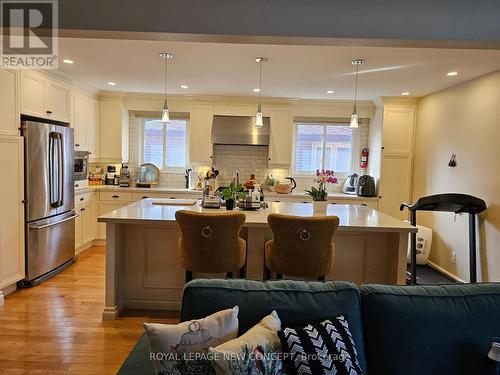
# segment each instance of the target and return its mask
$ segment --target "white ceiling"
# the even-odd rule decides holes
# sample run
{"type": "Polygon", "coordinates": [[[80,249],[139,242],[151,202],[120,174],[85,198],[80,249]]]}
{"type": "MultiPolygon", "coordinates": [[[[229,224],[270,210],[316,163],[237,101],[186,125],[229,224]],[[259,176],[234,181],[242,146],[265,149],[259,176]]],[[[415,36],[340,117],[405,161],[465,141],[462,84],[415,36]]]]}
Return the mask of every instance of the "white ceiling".
{"type": "Polygon", "coordinates": [[[500,50],[470,50],[362,47],[232,44],[213,43],[61,38],[59,56],[76,61],[71,65],[60,63],[61,71],[94,88],[104,90],[159,93],[163,91],[164,73],[164,62],[157,56],[162,50],[174,53],[174,59],[169,62],[169,93],[213,95],[258,95],[252,91],[258,86],[258,64],[252,60],[258,55],[270,58],[263,68],[263,96],[270,97],[321,99],[352,99],[354,88],[353,67],[350,62],[355,58],[363,58],[367,62],[360,67],[359,86],[359,98],[368,100],[384,96],[399,95],[403,92],[410,92],[412,96],[422,96],[493,71],[500,69],[500,50]],[[458,71],[460,75],[453,77],[445,76],[448,71],[458,71]],[[117,86],[108,86],[107,81],[117,82],[117,86]],[[188,89],[179,88],[181,84],[189,85],[188,89]],[[327,94],[326,90],[334,90],[334,94],[327,94]]]}

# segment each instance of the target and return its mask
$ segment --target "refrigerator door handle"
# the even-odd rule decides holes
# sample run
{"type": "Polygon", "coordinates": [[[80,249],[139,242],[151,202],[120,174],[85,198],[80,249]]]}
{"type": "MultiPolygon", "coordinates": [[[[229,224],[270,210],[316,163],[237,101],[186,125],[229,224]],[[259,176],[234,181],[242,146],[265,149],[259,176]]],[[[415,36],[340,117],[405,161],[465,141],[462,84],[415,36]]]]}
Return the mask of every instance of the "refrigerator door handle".
{"type": "Polygon", "coordinates": [[[56,208],[62,206],[62,187],[63,189],[61,174],[62,170],[62,140],[61,133],[55,132],[51,132],[49,135],[49,167],[50,201],[50,206],[56,208]],[[57,189],[57,198],[56,195],[55,189],[57,189]],[[57,142],[57,148],[55,147],[57,142]],[[57,158],[55,157],[57,152],[57,158]],[[55,172],[57,169],[57,175],[55,172]]]}
{"type": "Polygon", "coordinates": [[[40,226],[30,225],[30,228],[35,229],[43,229],[57,225],[61,224],[68,221],[75,219],[80,215],[74,215],[69,217],[62,220],[56,222],[43,225],[40,226]]]}
{"type": "Polygon", "coordinates": [[[58,176],[59,184],[58,183],[59,190],[58,194],[59,202],[58,206],[60,207],[63,206],[64,200],[64,178],[65,180],[64,171],[64,160],[63,141],[63,137],[61,133],[57,133],[59,134],[58,142],[59,148],[58,156],[59,156],[58,176]]]}

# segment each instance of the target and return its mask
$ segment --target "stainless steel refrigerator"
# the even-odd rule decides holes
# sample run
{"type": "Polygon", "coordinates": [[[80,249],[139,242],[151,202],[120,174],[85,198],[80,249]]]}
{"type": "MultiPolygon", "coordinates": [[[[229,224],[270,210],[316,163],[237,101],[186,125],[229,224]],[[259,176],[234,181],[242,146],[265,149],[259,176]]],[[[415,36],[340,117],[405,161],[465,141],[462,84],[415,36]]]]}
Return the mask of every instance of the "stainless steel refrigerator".
{"type": "Polygon", "coordinates": [[[21,132],[24,139],[25,173],[25,205],[26,277],[19,285],[23,287],[36,285],[62,270],[74,262],[75,228],[74,191],[73,129],[67,124],[58,125],[26,120],[21,122],[21,132]]]}

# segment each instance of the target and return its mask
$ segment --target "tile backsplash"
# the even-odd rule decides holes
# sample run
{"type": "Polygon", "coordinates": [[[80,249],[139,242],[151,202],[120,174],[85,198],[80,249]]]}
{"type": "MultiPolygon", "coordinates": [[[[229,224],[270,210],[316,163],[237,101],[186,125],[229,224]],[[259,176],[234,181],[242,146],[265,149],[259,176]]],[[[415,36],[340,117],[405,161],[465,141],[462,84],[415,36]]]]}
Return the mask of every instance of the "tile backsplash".
{"type": "MultiPolygon", "coordinates": [[[[233,172],[238,169],[241,183],[249,179],[251,174],[255,174],[258,181],[263,182],[266,176],[271,174],[286,183],[285,177],[291,176],[295,178],[297,185],[296,191],[302,191],[310,188],[313,184],[313,176],[301,177],[295,177],[290,169],[276,169],[268,167],[268,161],[269,153],[268,146],[260,146],[214,145],[213,152],[213,166],[219,170],[218,184],[222,186],[227,185],[231,182],[233,172]]],[[[132,111],[129,117],[129,167],[133,177],[138,164],[140,118],[134,116],[132,111]]],[[[174,188],[185,188],[185,183],[184,173],[173,173],[161,172],[160,177],[159,186],[174,188]]],[[[360,150],[368,147],[368,124],[361,123],[359,128],[360,150]]],[[[327,189],[332,192],[341,192],[345,179],[338,178],[338,184],[328,184],[327,189]]],[[[90,171],[93,172],[97,166],[101,166],[102,170],[105,171],[106,163],[90,163],[90,171]]],[[[360,169],[356,173],[363,173],[360,169]]],[[[117,165],[117,171],[119,171],[119,165],[117,165]]]]}

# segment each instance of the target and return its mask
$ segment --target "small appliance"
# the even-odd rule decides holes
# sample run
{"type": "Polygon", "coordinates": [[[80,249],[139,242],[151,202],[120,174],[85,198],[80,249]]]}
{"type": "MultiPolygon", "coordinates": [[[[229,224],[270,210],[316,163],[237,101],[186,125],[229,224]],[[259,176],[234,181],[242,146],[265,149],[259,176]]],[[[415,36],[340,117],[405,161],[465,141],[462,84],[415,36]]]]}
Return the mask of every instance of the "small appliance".
{"type": "Polygon", "coordinates": [[[279,194],[289,194],[293,192],[293,191],[296,187],[296,182],[294,178],[290,177],[286,177],[285,179],[287,179],[291,182],[288,184],[282,184],[284,183],[276,184],[275,187],[275,192],[279,194]]]}
{"type": "Polygon", "coordinates": [[[89,152],[87,151],[74,151],[74,181],[80,181],[87,180],[88,176],[88,172],[89,152]]]}
{"type": "Polygon", "coordinates": [[[127,165],[123,164],[120,170],[119,182],[119,186],[122,187],[129,187],[130,185],[130,181],[131,177],[130,172],[127,165]]]}
{"type": "Polygon", "coordinates": [[[346,180],[343,187],[343,193],[347,194],[356,195],[357,193],[357,189],[359,177],[355,172],[354,174],[350,175],[346,180]]]}
{"type": "Polygon", "coordinates": [[[359,178],[357,186],[357,194],[358,196],[367,197],[372,197],[376,196],[376,194],[375,181],[373,177],[368,175],[364,175],[360,177],[359,178]]]}
{"type": "Polygon", "coordinates": [[[114,181],[116,172],[116,167],[113,165],[108,165],[107,168],[107,172],[105,182],[106,185],[114,185],[114,181]]]}

